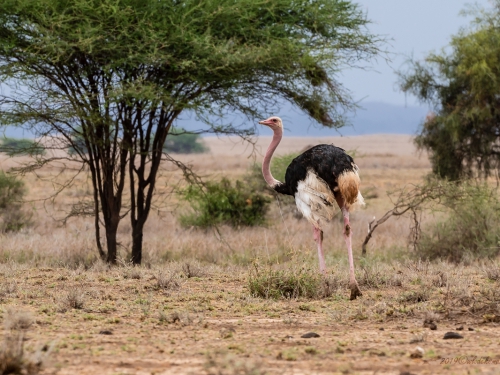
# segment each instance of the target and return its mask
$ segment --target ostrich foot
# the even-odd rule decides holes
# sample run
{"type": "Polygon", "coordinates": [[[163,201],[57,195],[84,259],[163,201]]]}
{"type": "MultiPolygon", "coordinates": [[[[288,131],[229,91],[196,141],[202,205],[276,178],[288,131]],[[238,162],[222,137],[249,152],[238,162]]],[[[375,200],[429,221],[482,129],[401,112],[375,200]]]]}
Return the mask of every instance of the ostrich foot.
{"type": "Polygon", "coordinates": [[[351,291],[350,300],[354,300],[358,297],[361,297],[362,295],[362,294],[356,281],[350,283],[350,289],[351,291]]]}

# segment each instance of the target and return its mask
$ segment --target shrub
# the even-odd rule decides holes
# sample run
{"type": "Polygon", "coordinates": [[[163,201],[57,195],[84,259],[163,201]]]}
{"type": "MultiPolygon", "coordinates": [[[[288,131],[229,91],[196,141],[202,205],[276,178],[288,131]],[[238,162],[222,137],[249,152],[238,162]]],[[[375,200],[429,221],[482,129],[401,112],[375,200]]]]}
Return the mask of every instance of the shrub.
{"type": "Polygon", "coordinates": [[[203,153],[208,151],[208,147],[204,145],[201,138],[199,134],[188,133],[183,129],[173,128],[168,135],[163,148],[166,152],[186,154],[195,153],[203,153]]]}
{"type": "Polygon", "coordinates": [[[180,219],[182,225],[187,226],[209,227],[220,224],[228,224],[236,227],[241,226],[252,226],[264,223],[266,214],[270,200],[268,197],[261,193],[253,191],[249,185],[237,180],[233,185],[228,179],[224,178],[217,182],[208,182],[203,186],[198,186],[192,185],[181,192],[182,198],[190,204],[194,212],[192,214],[182,215],[180,219]]]}
{"type": "Polygon", "coordinates": [[[38,155],[45,155],[45,149],[38,143],[32,140],[28,139],[19,139],[6,137],[0,140],[0,152],[5,152],[8,156],[25,155],[35,156],[38,155]]]}
{"type": "Polygon", "coordinates": [[[0,232],[18,231],[31,224],[31,215],[22,210],[22,204],[21,202],[26,193],[23,181],[18,179],[13,176],[5,174],[3,171],[0,171],[0,232]]]}
{"type": "Polygon", "coordinates": [[[430,227],[424,229],[416,247],[417,253],[420,257],[427,259],[443,258],[449,261],[458,262],[470,258],[494,257],[499,253],[500,237],[500,203],[496,190],[490,188],[486,185],[478,185],[472,182],[464,182],[462,183],[448,183],[446,195],[439,198],[439,205],[444,207],[447,217],[443,220],[430,227]]]}

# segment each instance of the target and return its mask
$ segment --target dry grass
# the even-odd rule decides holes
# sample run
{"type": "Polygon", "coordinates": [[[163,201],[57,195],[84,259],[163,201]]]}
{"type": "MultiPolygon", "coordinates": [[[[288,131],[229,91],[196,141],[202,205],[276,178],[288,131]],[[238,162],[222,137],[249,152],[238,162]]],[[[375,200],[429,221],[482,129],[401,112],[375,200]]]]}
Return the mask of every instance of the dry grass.
{"type": "Polygon", "coordinates": [[[166,293],[170,293],[171,291],[175,291],[180,289],[181,285],[178,273],[174,270],[165,270],[159,270],[156,275],[156,288],[166,293]]]}
{"type": "MultiPolygon", "coordinates": [[[[422,262],[410,255],[406,245],[408,222],[405,218],[390,220],[380,227],[370,242],[367,258],[360,258],[361,246],[369,221],[383,214],[391,206],[385,192],[419,180],[429,171],[428,159],[415,157],[406,137],[370,136],[327,140],[347,149],[358,149],[356,160],[361,169],[362,191],[367,191],[367,208],[352,214],[353,241],[357,278],[364,296],[356,301],[348,301],[348,264],[340,217],[335,218],[325,229],[325,248],[328,277],[326,281],[315,272],[317,265],[316,248],[309,223],[288,214],[281,215],[277,203],[273,205],[267,226],[252,228],[221,227],[222,240],[212,232],[180,227],[173,212],[175,205],[164,206],[160,214],[152,213],[144,235],[144,265],[138,268],[129,265],[130,233],[127,218],[119,228],[120,256],[124,261],[117,267],[109,267],[96,258],[92,219],[71,218],[64,227],[51,217],[61,218],[73,202],[90,197],[89,180],[79,175],[74,189],[66,191],[51,205],[36,204],[35,225],[31,230],[0,236],[0,300],[5,326],[26,326],[21,319],[7,318],[7,308],[24,305],[32,318],[27,345],[30,352],[55,342],[47,373],[71,374],[76,373],[133,373],[143,371],[168,374],[326,374],[337,368],[339,373],[399,373],[403,371],[436,374],[449,371],[436,359],[481,353],[497,358],[497,326],[500,321],[499,260],[488,263],[452,264],[444,262],[422,262]],[[443,332],[452,330],[459,324],[474,328],[462,343],[442,341],[443,332]],[[410,358],[416,342],[424,348],[423,358],[410,358]],[[284,275],[290,276],[292,293],[283,292],[282,284],[284,275]],[[253,293],[251,283],[257,275],[264,293],[253,293]],[[421,326],[424,319],[432,319],[438,326],[436,331],[421,326]],[[297,286],[312,285],[309,294],[297,293],[297,286]],[[321,337],[313,339],[300,338],[306,332],[317,332],[321,337]],[[253,265],[257,261],[260,267],[258,276],[253,265]],[[272,296],[289,298],[261,298],[272,296]]],[[[248,158],[250,151],[236,142],[209,139],[212,154],[179,156],[204,175],[213,174],[234,178],[241,176],[253,160],[248,158]]],[[[27,176],[31,200],[47,196],[53,185],[27,176]]],[[[167,194],[180,175],[166,164],[157,191],[167,194]]],[[[286,153],[317,142],[312,139],[286,139],[278,151],[286,153]]],[[[453,373],[486,373],[494,368],[486,365],[455,364],[453,373]]],[[[45,178],[58,172],[57,168],[45,168],[40,175],[45,178]]],[[[8,340],[10,328],[0,332],[2,340],[8,340]]],[[[3,168],[13,166],[14,160],[2,160],[3,168]]],[[[259,140],[260,151],[265,148],[269,139],[259,140]]],[[[157,205],[169,197],[158,195],[157,205]]]]}
{"type": "MultiPolygon", "coordinates": [[[[181,228],[171,210],[177,210],[175,204],[164,204],[172,201],[170,188],[180,180],[180,175],[172,165],[164,164],[163,175],[157,185],[158,194],[156,204],[164,208],[160,215],[152,213],[145,230],[144,241],[145,264],[154,264],[166,260],[196,259],[200,261],[219,264],[249,264],[255,257],[280,256],[279,251],[286,252],[290,250],[309,251],[314,248],[309,224],[303,220],[298,220],[289,214],[282,218],[277,204],[273,204],[268,226],[257,228],[222,228],[223,241],[206,231],[181,228]]],[[[74,187],[63,192],[53,204],[34,203],[37,212],[34,217],[35,227],[16,234],[1,235],[0,262],[12,261],[33,263],[42,266],[70,266],[82,264],[88,267],[97,260],[92,219],[78,218],[70,219],[65,226],[55,220],[64,217],[71,205],[82,199],[91,199],[91,185],[87,176],[81,175],[76,178],[74,187]]],[[[300,150],[305,146],[319,142],[332,142],[347,149],[359,149],[356,161],[361,169],[362,191],[367,191],[373,198],[367,200],[367,209],[352,214],[355,250],[359,248],[369,222],[374,216],[378,217],[390,207],[385,191],[417,181],[430,170],[426,157],[416,158],[408,137],[367,136],[363,137],[316,139],[285,138],[277,152],[284,153],[300,150]],[[385,147],[390,144],[391,153],[387,154],[385,147]]],[[[253,161],[247,157],[253,151],[235,140],[221,140],[214,138],[206,141],[213,151],[207,155],[182,155],[178,157],[204,175],[212,175],[236,178],[244,174],[253,161]]],[[[391,220],[378,229],[369,246],[369,252],[392,257],[393,250],[405,248],[408,225],[405,219],[391,220]]],[[[325,244],[330,255],[334,251],[344,251],[341,224],[335,220],[325,230],[325,244]]],[[[25,177],[29,190],[28,200],[36,200],[49,196],[53,188],[52,183],[29,175],[25,177]]],[[[127,218],[122,221],[119,229],[120,257],[127,259],[130,246],[129,224],[127,218]]],[[[0,155],[0,165],[6,170],[24,159],[6,159],[0,155]]],[[[255,157],[260,159],[269,139],[263,138],[258,140],[255,157]]],[[[48,167],[40,171],[39,177],[46,179],[60,171],[55,167],[48,167]]],[[[60,183],[72,174],[68,171],[59,175],[56,179],[60,183]]]]}

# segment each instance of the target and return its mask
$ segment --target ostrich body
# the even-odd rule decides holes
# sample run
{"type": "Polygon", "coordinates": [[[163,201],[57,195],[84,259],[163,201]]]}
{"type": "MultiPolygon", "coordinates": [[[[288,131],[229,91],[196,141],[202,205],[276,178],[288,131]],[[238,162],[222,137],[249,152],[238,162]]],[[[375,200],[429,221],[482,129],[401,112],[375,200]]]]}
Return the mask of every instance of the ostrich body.
{"type": "Polygon", "coordinates": [[[335,211],[335,204],[339,205],[344,218],[344,238],[347,246],[350,270],[350,280],[351,300],[362,295],[355,278],[351,239],[351,228],[349,220],[349,209],[355,204],[364,205],[363,198],[359,190],[360,183],[358,168],[351,157],[342,149],[331,145],[322,144],[311,148],[294,159],[287,168],[284,183],[277,180],[271,175],[270,166],[272,155],[283,137],[283,129],[282,120],[278,117],[271,117],[258,123],[270,127],[274,133],[273,139],[266,153],[262,167],[263,176],[268,184],[278,193],[294,196],[297,208],[313,226],[314,239],[317,244],[320,271],[326,274],[326,269],[322,244],[323,236],[322,224],[332,219],[335,211]]]}

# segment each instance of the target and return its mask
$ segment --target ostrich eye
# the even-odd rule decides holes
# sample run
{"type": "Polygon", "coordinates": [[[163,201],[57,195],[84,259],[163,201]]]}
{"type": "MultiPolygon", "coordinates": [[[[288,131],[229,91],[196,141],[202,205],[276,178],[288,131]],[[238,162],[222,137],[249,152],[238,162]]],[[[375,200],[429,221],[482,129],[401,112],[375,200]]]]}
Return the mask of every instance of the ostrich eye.
{"type": "Polygon", "coordinates": [[[275,119],[271,120],[275,123],[278,121],[275,119]]]}

